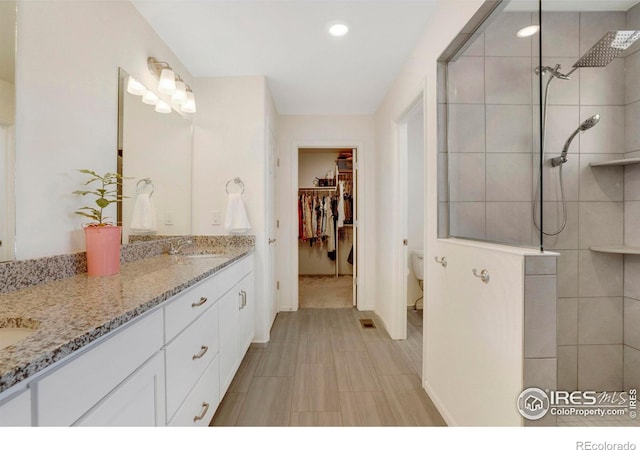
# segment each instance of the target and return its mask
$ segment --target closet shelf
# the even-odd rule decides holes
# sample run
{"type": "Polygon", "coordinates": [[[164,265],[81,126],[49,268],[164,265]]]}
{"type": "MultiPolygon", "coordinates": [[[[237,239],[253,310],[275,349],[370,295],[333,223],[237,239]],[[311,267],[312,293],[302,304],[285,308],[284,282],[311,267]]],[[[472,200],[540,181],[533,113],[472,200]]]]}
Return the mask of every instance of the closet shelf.
{"type": "Polygon", "coordinates": [[[629,158],[625,159],[620,159],[594,163],[590,163],[590,167],[607,166],[623,166],[635,164],[640,164],[640,158],[629,158]]]}
{"type": "Polygon", "coordinates": [[[624,246],[595,246],[590,248],[591,251],[597,252],[619,254],[636,255],[640,255],[640,247],[624,246]]]}

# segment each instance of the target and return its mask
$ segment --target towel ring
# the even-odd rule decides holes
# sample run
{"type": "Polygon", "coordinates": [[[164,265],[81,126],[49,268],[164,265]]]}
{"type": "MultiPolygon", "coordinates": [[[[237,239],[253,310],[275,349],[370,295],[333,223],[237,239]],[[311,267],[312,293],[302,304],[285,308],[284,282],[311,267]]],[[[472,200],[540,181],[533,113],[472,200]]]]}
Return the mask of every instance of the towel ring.
{"type": "Polygon", "coordinates": [[[140,184],[144,182],[145,184],[145,188],[150,185],[151,187],[151,193],[148,195],[150,196],[153,194],[155,189],[151,179],[149,178],[146,178],[139,180],[136,186],[136,194],[138,195],[143,192],[140,191],[140,184]]]}
{"type": "Polygon", "coordinates": [[[226,184],[225,189],[228,196],[230,193],[228,188],[229,188],[230,183],[234,182],[233,183],[238,185],[241,186],[242,190],[241,195],[244,194],[245,190],[245,186],[242,180],[238,177],[228,181],[226,184]]]}

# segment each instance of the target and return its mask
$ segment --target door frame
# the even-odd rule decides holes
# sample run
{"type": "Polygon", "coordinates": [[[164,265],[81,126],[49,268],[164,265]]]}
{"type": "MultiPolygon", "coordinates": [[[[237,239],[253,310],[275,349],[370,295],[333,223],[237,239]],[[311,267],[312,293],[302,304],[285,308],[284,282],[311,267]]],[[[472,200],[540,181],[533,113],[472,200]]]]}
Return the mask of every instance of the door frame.
{"type": "MultiPolygon", "coordinates": [[[[365,163],[364,145],[361,141],[345,139],[338,141],[305,141],[295,142],[291,148],[291,188],[288,196],[291,207],[291,212],[296,216],[289,219],[297,223],[298,199],[299,149],[304,148],[342,149],[351,148],[356,150],[358,159],[356,195],[358,196],[356,204],[356,216],[358,220],[356,237],[357,261],[355,275],[357,282],[355,289],[356,298],[358,301],[356,306],[358,310],[373,310],[373,305],[363,304],[366,259],[363,254],[366,231],[366,225],[364,220],[366,200],[364,195],[365,163]]],[[[297,311],[299,307],[299,291],[298,282],[299,278],[298,229],[297,225],[292,228],[292,232],[289,237],[291,268],[290,290],[291,294],[291,311],[297,311]]]]}
{"type": "MultiPolygon", "coordinates": [[[[412,97],[411,101],[394,122],[394,128],[396,133],[398,156],[397,190],[399,199],[398,206],[398,223],[395,249],[397,265],[396,280],[400,291],[394,308],[396,319],[395,329],[397,333],[397,339],[407,339],[407,298],[409,269],[408,250],[410,244],[405,246],[404,241],[408,239],[408,215],[409,211],[408,194],[408,121],[421,109],[422,115],[426,117],[425,104],[426,106],[425,89],[421,87],[418,93],[412,97]]],[[[423,122],[423,153],[425,153],[426,140],[426,128],[423,122]]],[[[422,303],[424,309],[427,303],[422,303]]],[[[425,242],[425,255],[426,253],[426,240],[425,242]]],[[[426,188],[426,176],[425,178],[425,190],[426,188]]],[[[426,219],[426,209],[424,213],[426,219]]]]}

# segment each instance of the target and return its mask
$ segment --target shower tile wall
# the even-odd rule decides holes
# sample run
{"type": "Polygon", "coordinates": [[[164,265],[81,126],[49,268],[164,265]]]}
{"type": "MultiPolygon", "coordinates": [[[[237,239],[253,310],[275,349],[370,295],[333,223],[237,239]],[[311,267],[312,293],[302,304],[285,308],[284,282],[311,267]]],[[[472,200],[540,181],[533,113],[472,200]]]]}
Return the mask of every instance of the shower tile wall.
{"type": "MultiPolygon", "coordinates": [[[[640,387],[640,256],[634,255],[626,255],[624,263],[624,334],[623,338],[624,382],[624,389],[636,388],[640,387]]],[[[625,158],[640,158],[640,51],[636,51],[625,58],[625,158]]],[[[640,165],[629,165],[624,168],[624,243],[629,246],[640,247],[640,165]]],[[[640,29],[640,4],[627,11],[627,29],[640,29]]]]}
{"type": "MultiPolygon", "coordinates": [[[[568,221],[565,230],[557,236],[545,237],[545,249],[559,251],[557,319],[558,389],[620,390],[623,386],[624,360],[629,376],[639,381],[640,375],[630,367],[633,361],[640,361],[640,340],[630,332],[623,333],[623,312],[628,312],[626,322],[640,315],[640,277],[636,276],[624,286],[624,261],[622,255],[591,252],[589,248],[596,245],[621,245],[631,239],[640,247],[640,190],[635,189],[635,202],[630,202],[629,186],[640,187],[640,166],[627,170],[627,195],[625,199],[624,167],[590,168],[592,162],[623,158],[632,148],[640,157],[640,127],[636,126],[625,135],[625,121],[633,110],[640,124],[640,101],[632,103],[630,94],[625,91],[625,64],[637,71],[634,77],[627,76],[626,86],[640,84],[640,58],[638,54],[638,60],[618,58],[604,68],[584,68],[572,73],[570,81],[554,80],[550,86],[545,160],[560,153],[567,139],[583,120],[597,113],[602,117],[597,126],[575,138],[569,150],[569,161],[563,168],[568,221]],[[634,213],[636,227],[629,226],[634,213]]],[[[537,63],[537,39],[515,39],[515,32],[538,18],[528,13],[507,12],[497,18],[459,60],[448,66],[450,230],[451,235],[517,244],[538,246],[538,234],[532,219],[532,194],[537,182],[538,114],[538,80],[533,70],[537,63]]],[[[562,64],[562,72],[568,72],[575,61],[608,31],[627,27],[625,12],[587,13],[556,12],[543,15],[543,65],[562,64]]],[[[545,231],[555,231],[561,223],[562,206],[557,168],[544,166],[544,209],[545,231]]],[[[640,256],[631,258],[640,269],[640,256]]]]}
{"type": "MultiPolygon", "coordinates": [[[[556,80],[551,82],[545,159],[559,154],[567,139],[582,121],[597,113],[601,118],[597,126],[579,135],[569,148],[569,161],[563,168],[568,221],[565,230],[557,236],[545,236],[545,249],[559,251],[558,276],[557,330],[558,346],[558,388],[568,390],[621,390],[623,386],[623,255],[592,252],[589,247],[600,245],[622,245],[624,237],[624,169],[620,167],[591,168],[589,163],[623,158],[624,154],[624,128],[625,100],[624,79],[625,59],[618,58],[604,68],[582,68],[573,73],[570,81],[556,80]]],[[[559,63],[565,73],[571,70],[573,63],[588,50],[609,30],[625,29],[625,12],[569,13],[543,14],[543,64],[553,66],[559,63]]],[[[560,228],[562,208],[558,169],[545,166],[544,229],[552,232],[560,228]]]]}

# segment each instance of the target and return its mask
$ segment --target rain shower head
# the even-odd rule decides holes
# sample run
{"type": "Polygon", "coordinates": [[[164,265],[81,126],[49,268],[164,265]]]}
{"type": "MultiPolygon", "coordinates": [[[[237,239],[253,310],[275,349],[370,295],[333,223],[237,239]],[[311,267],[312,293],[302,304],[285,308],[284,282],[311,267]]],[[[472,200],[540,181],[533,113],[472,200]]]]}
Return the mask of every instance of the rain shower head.
{"type": "Polygon", "coordinates": [[[623,51],[630,47],[640,36],[640,31],[636,30],[622,30],[618,31],[609,31],[589,50],[573,65],[574,69],[585,67],[605,67],[623,51]]]}

